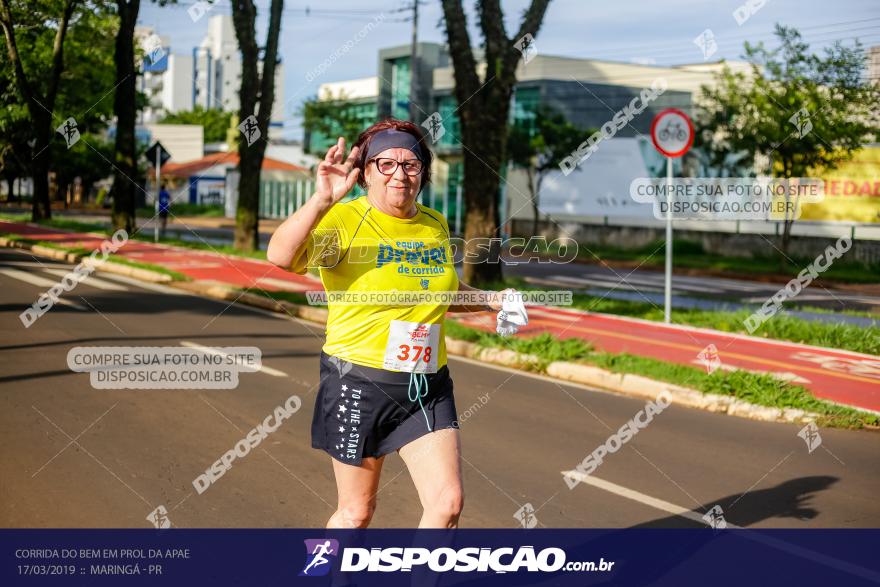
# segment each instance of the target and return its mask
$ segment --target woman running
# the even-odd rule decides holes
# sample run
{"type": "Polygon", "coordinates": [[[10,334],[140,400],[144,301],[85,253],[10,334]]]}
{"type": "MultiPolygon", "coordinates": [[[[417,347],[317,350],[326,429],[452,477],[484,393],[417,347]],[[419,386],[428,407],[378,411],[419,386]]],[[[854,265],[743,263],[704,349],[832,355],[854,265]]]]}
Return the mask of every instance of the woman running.
{"type": "MultiPolygon", "coordinates": [[[[391,292],[479,292],[458,281],[450,249],[448,224],[443,215],[415,201],[422,188],[430,181],[432,157],[420,128],[411,122],[391,119],[374,124],[362,133],[346,158],[344,138],[331,147],[317,169],[315,194],[273,233],[266,257],[276,265],[304,274],[309,266],[318,266],[330,307],[320,365],[320,382],[312,424],[312,446],[331,455],[338,493],[338,507],[327,523],[328,528],[367,528],[373,514],[384,456],[396,450],[402,457],[416,486],[423,509],[419,528],[456,528],[463,504],[459,434],[452,382],[447,365],[443,323],[450,303],[436,296],[427,303],[405,305],[383,302],[382,295],[391,292]],[[354,188],[355,181],[367,191],[366,195],[343,204],[338,202],[354,188]],[[351,294],[344,300],[334,300],[331,291],[351,294]]],[[[453,306],[454,311],[500,310],[500,292],[485,292],[486,304],[453,306]]]]}

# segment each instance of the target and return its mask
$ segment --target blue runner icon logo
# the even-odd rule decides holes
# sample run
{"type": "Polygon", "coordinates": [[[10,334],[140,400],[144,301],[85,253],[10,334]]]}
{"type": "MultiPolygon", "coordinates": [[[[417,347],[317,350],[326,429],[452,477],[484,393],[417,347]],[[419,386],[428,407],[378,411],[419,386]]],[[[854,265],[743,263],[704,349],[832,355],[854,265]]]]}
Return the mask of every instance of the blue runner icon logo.
{"type": "Polygon", "coordinates": [[[307,555],[306,565],[298,576],[323,576],[327,575],[331,568],[333,559],[337,558],[339,551],[339,544],[337,540],[333,539],[304,539],[307,555]]]}

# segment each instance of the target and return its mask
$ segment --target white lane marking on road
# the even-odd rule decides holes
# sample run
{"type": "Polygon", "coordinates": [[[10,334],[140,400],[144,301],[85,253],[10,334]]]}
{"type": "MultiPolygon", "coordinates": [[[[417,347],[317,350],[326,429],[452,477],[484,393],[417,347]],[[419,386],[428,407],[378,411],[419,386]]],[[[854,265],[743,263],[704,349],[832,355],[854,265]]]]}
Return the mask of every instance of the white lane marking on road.
{"type": "MultiPolygon", "coordinates": [[[[207,347],[199,344],[188,341],[181,341],[181,345],[189,348],[193,348],[208,354],[226,357],[228,354],[211,347],[207,347]]],[[[261,361],[261,366],[258,370],[269,375],[277,377],[281,377],[288,378],[287,374],[279,370],[269,367],[262,363],[262,358],[261,361]]]]}
{"type": "MultiPolygon", "coordinates": [[[[702,525],[708,525],[699,513],[666,501],[593,476],[584,474],[576,470],[560,472],[564,475],[584,483],[620,496],[696,522],[702,525]]],[[[765,535],[746,531],[736,535],[791,553],[814,562],[818,562],[827,566],[880,583],[880,573],[860,566],[765,535]]],[[[742,529],[744,528],[727,522],[727,529],[742,529]]]]}
{"type": "MultiPolygon", "coordinates": [[[[110,291],[117,291],[126,292],[130,290],[123,286],[100,279],[91,275],[82,280],[89,285],[98,289],[110,291]]],[[[43,269],[45,272],[62,277],[64,277],[71,272],[61,269],[43,269]]]]}
{"type": "Polygon", "coordinates": [[[60,264],[55,261],[49,260],[47,259],[46,263],[40,262],[17,261],[9,260],[3,260],[0,265],[4,266],[33,268],[40,269],[45,269],[50,267],[61,268],[68,270],[72,270],[75,265],[60,264]]]}
{"type": "MultiPolygon", "coordinates": [[[[102,272],[100,277],[104,278],[160,293],[171,295],[194,295],[186,291],[165,286],[142,281],[118,274],[107,272],[102,272]]],[[[201,298],[205,300],[210,298],[201,298]]]]}
{"type": "MultiPolygon", "coordinates": [[[[206,302],[225,305],[228,305],[228,301],[204,296],[197,293],[169,286],[156,284],[145,282],[132,278],[118,274],[104,272],[101,277],[110,279],[123,283],[164,294],[170,295],[194,297],[206,302]]],[[[293,321],[306,327],[310,328],[315,322],[302,319],[296,316],[292,316],[286,313],[274,312],[260,308],[246,305],[247,304],[237,304],[236,308],[260,314],[281,320],[293,321]]],[[[321,282],[316,282],[319,286],[321,282]]]]}
{"type": "MultiPolygon", "coordinates": [[[[50,288],[58,285],[57,282],[22,271],[14,269],[0,269],[0,272],[8,277],[40,287],[50,288]]],[[[57,298],[58,303],[69,306],[82,311],[87,311],[87,308],[77,303],[67,300],[62,297],[57,298]]]]}
{"type": "MultiPolygon", "coordinates": [[[[562,471],[563,475],[581,482],[649,506],[662,511],[683,517],[706,526],[705,521],[699,513],[666,501],[596,477],[592,475],[587,475],[576,470],[562,471]]],[[[736,526],[728,523],[728,527],[736,528],[736,526]]]]}

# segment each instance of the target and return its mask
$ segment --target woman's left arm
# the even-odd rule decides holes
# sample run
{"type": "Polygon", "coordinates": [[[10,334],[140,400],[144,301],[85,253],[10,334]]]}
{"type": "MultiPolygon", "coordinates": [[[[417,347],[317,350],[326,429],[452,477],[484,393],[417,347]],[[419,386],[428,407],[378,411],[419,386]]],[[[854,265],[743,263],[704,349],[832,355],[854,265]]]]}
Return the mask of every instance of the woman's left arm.
{"type": "Polygon", "coordinates": [[[451,305],[448,310],[450,312],[474,312],[491,311],[496,312],[501,309],[501,303],[503,294],[514,290],[508,289],[499,292],[482,290],[472,287],[459,280],[459,292],[464,292],[476,294],[481,294],[474,303],[451,305]]]}

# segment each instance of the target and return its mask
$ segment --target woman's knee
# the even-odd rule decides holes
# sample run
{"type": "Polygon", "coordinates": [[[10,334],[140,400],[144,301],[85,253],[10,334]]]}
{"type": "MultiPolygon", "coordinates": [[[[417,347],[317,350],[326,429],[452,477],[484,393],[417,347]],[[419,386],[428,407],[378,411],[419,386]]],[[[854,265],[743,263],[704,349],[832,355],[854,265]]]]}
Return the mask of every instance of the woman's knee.
{"type": "Polygon", "coordinates": [[[449,519],[451,521],[457,521],[463,509],[464,501],[464,496],[462,486],[455,484],[443,487],[424,504],[424,507],[436,515],[449,519]]]}
{"type": "Polygon", "coordinates": [[[366,528],[369,524],[375,510],[375,502],[357,502],[355,503],[349,503],[338,506],[337,515],[345,528],[366,528]]]}

